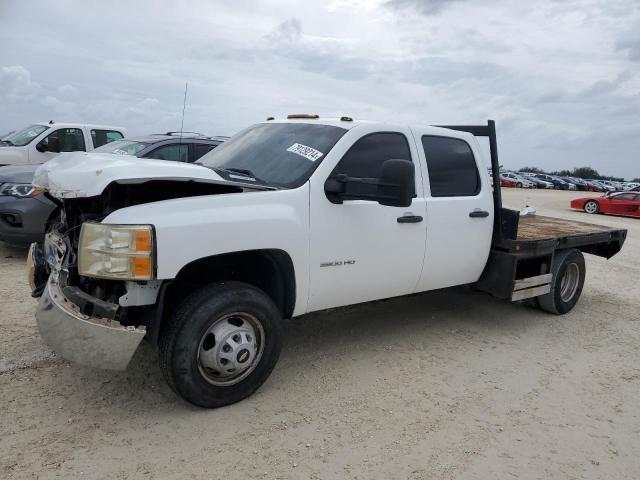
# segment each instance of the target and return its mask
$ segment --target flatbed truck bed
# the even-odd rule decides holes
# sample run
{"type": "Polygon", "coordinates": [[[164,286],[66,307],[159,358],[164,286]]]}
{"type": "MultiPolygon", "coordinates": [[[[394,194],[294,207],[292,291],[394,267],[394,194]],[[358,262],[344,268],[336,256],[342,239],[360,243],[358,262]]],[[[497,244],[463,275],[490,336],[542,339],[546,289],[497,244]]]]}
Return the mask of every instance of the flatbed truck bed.
{"type": "Polygon", "coordinates": [[[476,285],[477,289],[490,293],[496,297],[513,301],[518,301],[543,295],[550,291],[552,278],[551,267],[555,254],[560,251],[574,248],[586,253],[609,258],[619,252],[626,237],[626,230],[613,228],[581,222],[537,215],[527,215],[520,218],[517,211],[502,209],[503,228],[499,235],[495,235],[488,262],[480,279],[476,285]]]}
{"type": "Polygon", "coordinates": [[[516,240],[519,241],[529,241],[544,240],[553,238],[562,239],[570,237],[578,237],[607,234],[612,235],[619,230],[604,226],[552,217],[542,216],[537,214],[520,217],[516,240]]]}

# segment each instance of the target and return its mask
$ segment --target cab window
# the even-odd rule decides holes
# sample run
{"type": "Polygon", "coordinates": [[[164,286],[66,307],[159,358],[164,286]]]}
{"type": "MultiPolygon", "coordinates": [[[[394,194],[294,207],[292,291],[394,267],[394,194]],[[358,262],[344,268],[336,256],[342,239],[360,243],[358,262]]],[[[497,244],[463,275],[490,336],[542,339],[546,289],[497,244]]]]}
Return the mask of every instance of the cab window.
{"type": "Polygon", "coordinates": [[[188,144],[173,144],[159,147],[148,154],[144,156],[147,158],[165,160],[183,162],[188,162],[188,144]]]}
{"type": "Polygon", "coordinates": [[[471,196],[478,194],[480,190],[480,180],[474,156],[468,143],[463,140],[449,137],[429,136],[422,136],[422,142],[427,164],[432,197],[471,196]]]}
{"type": "Polygon", "coordinates": [[[625,201],[634,200],[635,196],[634,194],[621,194],[614,197],[612,198],[615,200],[623,200],[625,201]]]}
{"type": "Polygon", "coordinates": [[[57,130],[56,130],[43,139],[38,145],[42,145],[45,146],[47,151],[54,152],[63,152],[86,151],[84,136],[82,130],[77,128],[62,128],[57,130]]]}
{"type": "Polygon", "coordinates": [[[94,148],[96,148],[111,142],[124,138],[121,132],[111,130],[91,129],[91,135],[94,148]]]}
{"type": "Polygon", "coordinates": [[[218,145],[214,144],[195,143],[193,144],[194,154],[194,161],[199,159],[210,151],[214,149],[218,145]]]}
{"type": "MultiPolygon", "coordinates": [[[[399,159],[412,161],[409,145],[404,134],[392,132],[382,132],[367,135],[356,142],[346,153],[331,173],[330,177],[334,177],[340,174],[344,174],[350,177],[371,179],[375,180],[379,179],[383,163],[391,159],[399,159]]],[[[377,186],[372,184],[354,184],[350,187],[352,194],[375,193],[377,186]]]]}

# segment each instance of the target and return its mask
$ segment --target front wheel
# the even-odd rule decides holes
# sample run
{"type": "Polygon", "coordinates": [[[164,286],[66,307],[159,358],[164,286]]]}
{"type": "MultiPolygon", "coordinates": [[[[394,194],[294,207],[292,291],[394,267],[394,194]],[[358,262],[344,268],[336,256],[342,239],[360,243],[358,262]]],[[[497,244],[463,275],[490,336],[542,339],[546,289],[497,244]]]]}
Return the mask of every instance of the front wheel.
{"type": "Polygon", "coordinates": [[[265,382],[278,360],[281,348],[281,314],[270,298],[262,291],[248,284],[230,281],[205,286],[188,296],[168,319],[159,339],[160,363],[165,379],[174,391],[189,402],[205,408],[219,407],[237,402],[251,395],[265,382]]]}
{"type": "Polygon", "coordinates": [[[516,188],[522,188],[523,186],[524,185],[520,182],[519,181],[516,185],[516,188]]]}
{"type": "Polygon", "coordinates": [[[584,284],[586,269],[583,255],[578,249],[560,250],[555,254],[551,270],[552,276],[551,288],[550,292],[537,298],[539,307],[544,311],[555,314],[564,314],[570,311],[576,304],[581,294],[584,284]]]}
{"type": "Polygon", "coordinates": [[[597,201],[593,200],[588,200],[584,205],[584,210],[585,212],[590,214],[594,214],[598,213],[599,209],[599,205],[597,201]]]}

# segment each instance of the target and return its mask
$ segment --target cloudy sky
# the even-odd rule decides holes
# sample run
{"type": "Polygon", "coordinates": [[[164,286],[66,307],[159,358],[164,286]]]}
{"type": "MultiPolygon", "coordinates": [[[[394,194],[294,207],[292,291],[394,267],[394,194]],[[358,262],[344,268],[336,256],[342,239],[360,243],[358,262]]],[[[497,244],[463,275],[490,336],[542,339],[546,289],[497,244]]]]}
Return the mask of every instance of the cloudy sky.
{"type": "Polygon", "coordinates": [[[373,120],[427,124],[480,123],[491,117],[497,121],[501,162],[510,169],[533,164],[550,170],[589,165],[608,175],[640,178],[640,0],[332,0],[136,1],[0,0],[0,134],[43,119],[123,125],[133,134],[179,130],[185,81],[190,82],[184,128],[211,134],[231,134],[268,116],[307,111],[329,116],[346,115],[373,120]]]}

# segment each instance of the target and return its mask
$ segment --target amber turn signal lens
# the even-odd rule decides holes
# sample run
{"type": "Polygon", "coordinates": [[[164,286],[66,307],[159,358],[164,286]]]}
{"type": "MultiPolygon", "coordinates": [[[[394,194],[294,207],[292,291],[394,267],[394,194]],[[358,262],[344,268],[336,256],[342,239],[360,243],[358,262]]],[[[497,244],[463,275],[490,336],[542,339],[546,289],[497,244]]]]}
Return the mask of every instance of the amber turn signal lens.
{"type": "Polygon", "coordinates": [[[151,230],[138,230],[134,232],[134,237],[135,249],[136,253],[150,253],[152,247],[151,230]]]}
{"type": "Polygon", "coordinates": [[[152,277],[151,264],[151,258],[147,256],[143,257],[131,257],[131,271],[136,279],[137,278],[147,277],[150,278],[152,277]]]}

